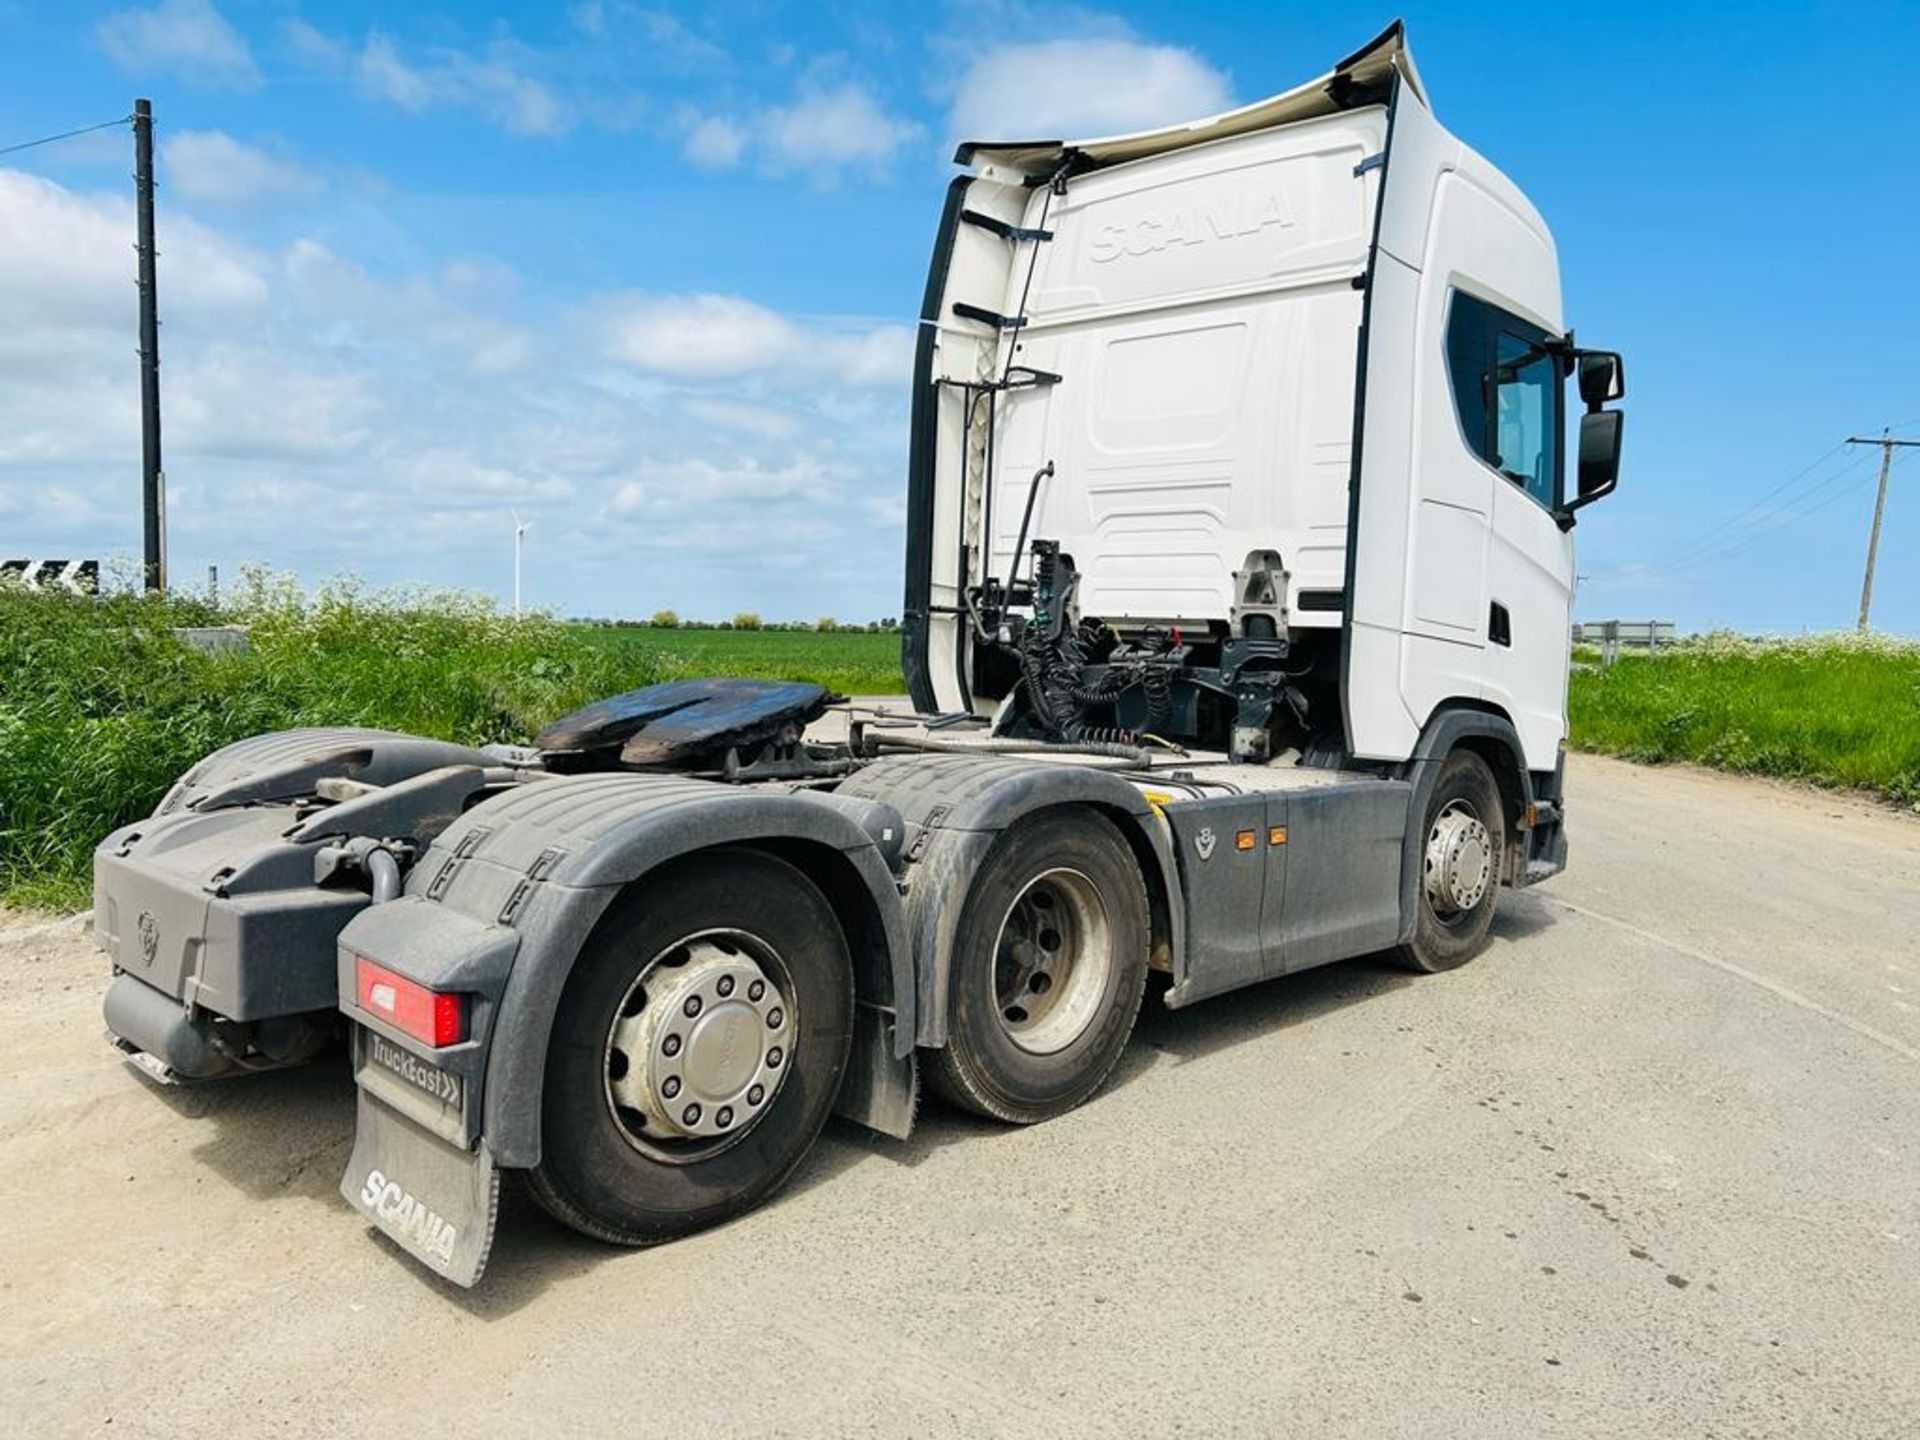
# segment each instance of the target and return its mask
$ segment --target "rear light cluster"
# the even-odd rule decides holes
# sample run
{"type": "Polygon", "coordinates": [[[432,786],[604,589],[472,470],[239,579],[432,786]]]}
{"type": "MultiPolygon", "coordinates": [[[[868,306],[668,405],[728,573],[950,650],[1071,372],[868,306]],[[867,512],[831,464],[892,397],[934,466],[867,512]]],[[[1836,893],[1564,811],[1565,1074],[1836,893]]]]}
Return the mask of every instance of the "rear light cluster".
{"type": "Polygon", "coordinates": [[[360,1008],[384,1020],[411,1037],[437,1048],[462,1042],[467,1038],[467,998],[460,993],[435,991],[388,970],[362,955],[356,958],[356,999],[360,1008]]]}

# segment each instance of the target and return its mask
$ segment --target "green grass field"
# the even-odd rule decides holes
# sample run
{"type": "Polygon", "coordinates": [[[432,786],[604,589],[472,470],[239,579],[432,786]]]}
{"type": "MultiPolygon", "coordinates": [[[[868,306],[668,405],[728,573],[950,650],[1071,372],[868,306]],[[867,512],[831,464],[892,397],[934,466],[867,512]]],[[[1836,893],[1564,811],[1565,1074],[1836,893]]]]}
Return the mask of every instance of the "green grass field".
{"type": "MultiPolygon", "coordinates": [[[[152,601],[123,594],[88,600],[0,588],[0,903],[61,908],[85,904],[93,844],[111,829],[147,814],[177,776],[218,746],[262,731],[317,724],[367,724],[475,743],[529,739],[546,720],[587,702],[668,678],[725,674],[814,680],[848,695],[902,692],[897,633],[659,629],[564,623],[541,615],[514,622],[473,599],[450,594],[368,593],[341,585],[304,598],[285,583],[255,577],[219,612],[192,600],[152,601]],[[252,640],[246,654],[207,654],[179,643],[174,626],[244,622],[252,640]]],[[[1573,745],[1646,762],[1689,761],[1732,770],[1870,790],[1903,805],[1920,807],[1920,644],[1839,636],[1764,643],[1710,636],[1659,656],[1577,669],[1570,681],[1573,745]]]]}
{"type": "Polygon", "coordinates": [[[658,666],[665,676],[732,675],[814,681],[847,695],[895,695],[904,693],[899,633],[654,629],[606,626],[581,628],[611,653],[658,666]]]}

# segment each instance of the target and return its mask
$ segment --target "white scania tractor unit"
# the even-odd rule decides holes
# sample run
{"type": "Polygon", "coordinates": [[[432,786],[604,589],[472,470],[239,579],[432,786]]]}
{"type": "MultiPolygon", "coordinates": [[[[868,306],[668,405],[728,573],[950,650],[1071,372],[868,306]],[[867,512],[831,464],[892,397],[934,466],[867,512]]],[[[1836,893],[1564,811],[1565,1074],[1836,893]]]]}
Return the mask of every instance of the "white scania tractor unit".
{"type": "Polygon", "coordinates": [[[1566,861],[1562,763],[1575,512],[1614,488],[1621,436],[1619,356],[1577,347],[1563,319],[1553,240],[1515,185],[1439,126],[1396,26],[1314,82],[1209,120],[1111,139],[963,145],[934,246],[913,380],[903,659],[916,713],[850,708],[817,686],[726,679],[656,685],[562,717],[526,746],[469,747],[373,730],[319,729],[260,736],[213,754],[97,852],[95,926],[114,968],[105,1011],[114,1042],[154,1079],[209,1080],[308,1060],[345,1038],[358,1086],[357,1130],[343,1195],[426,1266],[464,1286],[481,1277],[507,1170],[564,1222],[616,1244],[656,1243],[719,1222],[770,1196],[836,1110],[892,1137],[909,1133],[923,1079],[953,1103],[1011,1123],[1043,1121],[1092,1096],[1122,1051],[1147,988],[1172,1007],[1363,952],[1393,951],[1417,971],[1449,970],[1483,948],[1499,892],[1553,875],[1566,861]],[[1568,463],[1569,390],[1584,408],[1568,463]]]}

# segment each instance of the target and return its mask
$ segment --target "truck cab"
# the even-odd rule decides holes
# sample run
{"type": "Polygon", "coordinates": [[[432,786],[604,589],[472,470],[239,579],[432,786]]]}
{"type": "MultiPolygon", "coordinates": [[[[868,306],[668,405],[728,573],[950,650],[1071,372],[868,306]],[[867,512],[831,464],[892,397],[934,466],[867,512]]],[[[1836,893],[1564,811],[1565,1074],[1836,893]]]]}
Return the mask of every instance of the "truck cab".
{"type": "MultiPolygon", "coordinates": [[[[1177,634],[1190,666],[1219,672],[1192,707],[1152,705],[1155,731],[1261,762],[1289,751],[1352,763],[1406,763],[1435,715],[1458,706],[1502,717],[1514,730],[1524,770],[1550,778],[1563,742],[1575,512],[1613,487],[1619,447],[1619,357],[1576,349],[1562,313],[1556,250],[1544,221],[1511,181],[1439,125],[1397,25],[1317,80],[1227,114],[1154,132],[1090,141],[962,145],[935,248],[916,355],[903,663],[920,707],[1007,718],[1024,678],[1006,622],[1029,601],[1033,550],[1072,557],[1076,616],[1092,616],[1131,653],[1177,634]],[[1575,373],[1589,402],[1569,475],[1565,388],[1575,373]]],[[[1150,707],[1121,698],[1084,722],[1108,730],[1140,729],[1150,707]]]]}

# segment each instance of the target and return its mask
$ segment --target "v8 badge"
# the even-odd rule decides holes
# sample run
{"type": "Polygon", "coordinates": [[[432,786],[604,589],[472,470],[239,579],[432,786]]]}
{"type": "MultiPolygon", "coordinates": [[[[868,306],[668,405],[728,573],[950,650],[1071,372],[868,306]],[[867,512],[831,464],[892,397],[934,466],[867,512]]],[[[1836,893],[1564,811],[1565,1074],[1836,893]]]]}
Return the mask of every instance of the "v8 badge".
{"type": "Polygon", "coordinates": [[[1206,861],[1210,859],[1215,849],[1216,843],[1215,831],[1209,825],[1200,829],[1195,838],[1195,846],[1201,860],[1206,861]]]}

